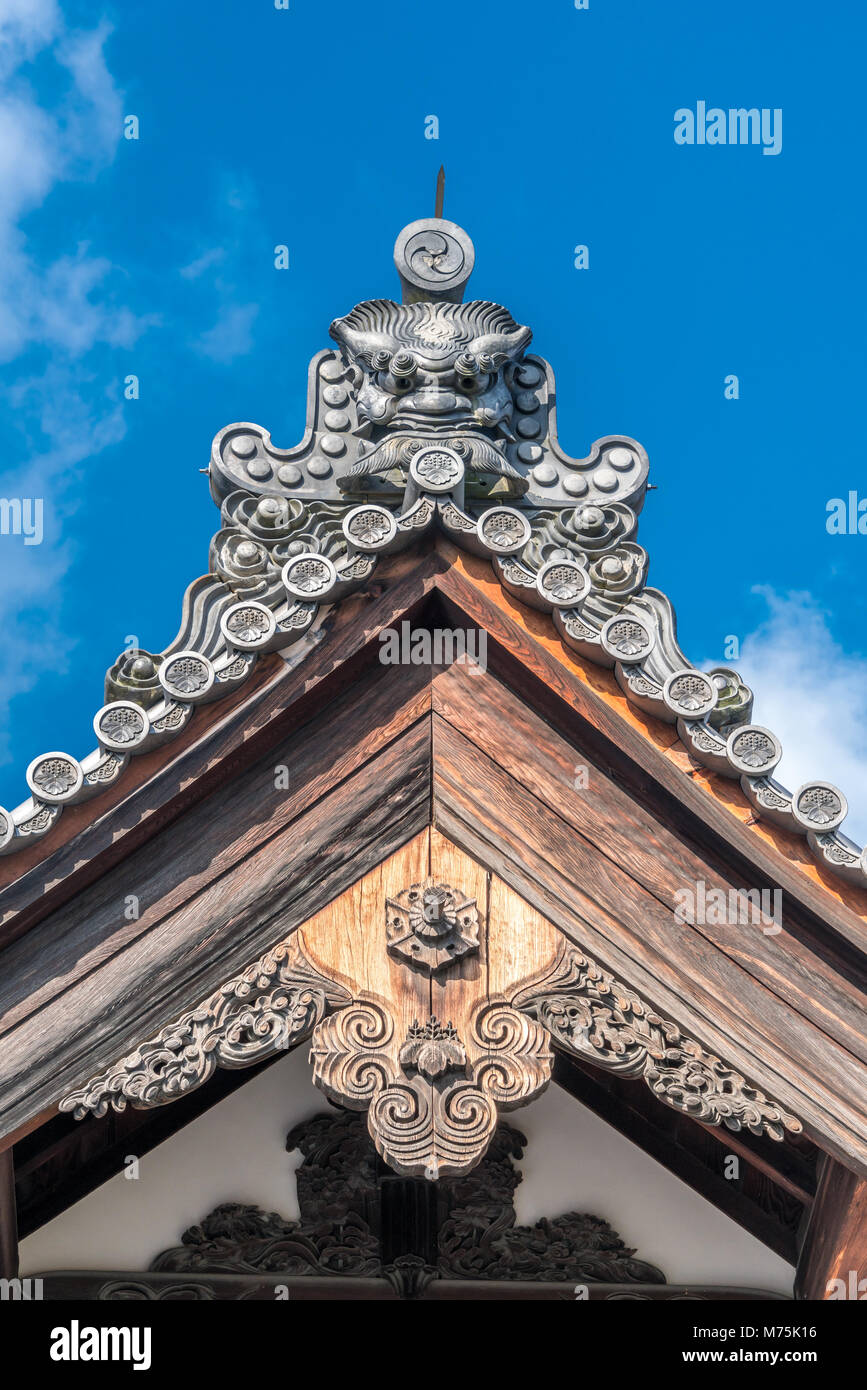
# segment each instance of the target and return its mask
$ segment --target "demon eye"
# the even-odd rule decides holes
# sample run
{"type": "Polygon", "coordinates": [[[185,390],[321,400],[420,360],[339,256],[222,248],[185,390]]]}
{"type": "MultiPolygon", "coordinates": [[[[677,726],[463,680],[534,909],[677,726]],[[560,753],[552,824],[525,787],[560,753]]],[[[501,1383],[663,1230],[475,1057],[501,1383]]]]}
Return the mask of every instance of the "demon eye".
{"type": "Polygon", "coordinates": [[[391,363],[392,355],[390,351],[386,349],[380,349],[373,354],[371,360],[372,366],[375,371],[387,371],[391,363]]]}
{"type": "Polygon", "coordinates": [[[478,357],[468,352],[463,352],[455,362],[455,372],[462,390],[469,394],[479,393],[488,389],[493,379],[489,368],[483,365],[484,361],[491,362],[489,354],[483,354],[478,357]]]}
{"type": "Polygon", "coordinates": [[[479,365],[475,356],[471,353],[467,352],[462,352],[455,362],[455,370],[461,378],[471,380],[475,378],[479,375],[479,365]]]}
{"type": "Polygon", "coordinates": [[[402,381],[406,381],[412,378],[418,370],[418,364],[414,355],[410,352],[400,351],[391,359],[391,372],[394,378],[402,381]]]}

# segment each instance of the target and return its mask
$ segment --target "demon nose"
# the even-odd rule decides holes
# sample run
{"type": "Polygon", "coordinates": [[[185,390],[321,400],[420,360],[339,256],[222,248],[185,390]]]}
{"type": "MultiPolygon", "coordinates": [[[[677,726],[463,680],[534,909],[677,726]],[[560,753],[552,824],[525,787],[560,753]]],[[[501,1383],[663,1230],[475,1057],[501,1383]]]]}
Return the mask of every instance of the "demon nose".
{"type": "Polygon", "coordinates": [[[407,408],[430,414],[443,414],[456,410],[458,403],[457,396],[452,392],[434,388],[435,389],[417,391],[410,397],[405,399],[407,408]]]}

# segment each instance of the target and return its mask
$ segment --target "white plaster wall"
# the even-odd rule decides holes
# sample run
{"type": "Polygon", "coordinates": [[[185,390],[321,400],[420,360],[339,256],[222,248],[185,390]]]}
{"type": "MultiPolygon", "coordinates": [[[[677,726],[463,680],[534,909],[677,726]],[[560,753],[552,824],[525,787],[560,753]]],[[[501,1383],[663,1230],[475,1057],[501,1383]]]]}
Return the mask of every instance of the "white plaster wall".
{"type": "MultiPolygon", "coordinates": [[[[178,1243],[181,1232],[223,1201],[238,1200],[298,1217],[293,1174],[301,1156],[284,1151],[285,1136],[292,1125],[328,1107],[311,1083],[305,1048],[299,1048],[141,1159],[139,1179],[131,1181],[119,1174],[21,1243],[22,1275],[65,1269],[143,1270],[162,1249],[178,1243]]],[[[529,1139],[521,1167],[525,1178],[516,1191],[518,1221],[524,1223],[583,1209],[608,1219],[640,1257],[660,1266],[671,1282],[745,1285],[790,1293],[793,1269],[581,1104],[553,1085],[534,1104],[508,1117],[529,1139]]]]}
{"type": "Polygon", "coordinates": [[[509,1117],[528,1139],[525,1158],[518,1164],[525,1176],[516,1193],[517,1220],[524,1225],[569,1210],[585,1210],[610,1221],[627,1245],[635,1247],[638,1256],[661,1267],[670,1282],[740,1285],[791,1294],[795,1269],[566,1092],[553,1085],[535,1103],[509,1117]]]}

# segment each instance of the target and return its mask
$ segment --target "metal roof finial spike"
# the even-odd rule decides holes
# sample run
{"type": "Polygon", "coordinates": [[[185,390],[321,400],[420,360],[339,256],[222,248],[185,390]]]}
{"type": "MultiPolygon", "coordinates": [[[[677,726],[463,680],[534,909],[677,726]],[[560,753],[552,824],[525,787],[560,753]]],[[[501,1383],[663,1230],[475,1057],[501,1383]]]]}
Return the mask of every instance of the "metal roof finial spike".
{"type": "Polygon", "coordinates": [[[437,175],[434,217],[417,220],[403,229],[395,243],[394,258],[401,284],[403,303],[430,302],[445,302],[460,303],[474,264],[474,250],[471,239],[462,228],[443,218],[445,171],[442,164],[437,175]]]}

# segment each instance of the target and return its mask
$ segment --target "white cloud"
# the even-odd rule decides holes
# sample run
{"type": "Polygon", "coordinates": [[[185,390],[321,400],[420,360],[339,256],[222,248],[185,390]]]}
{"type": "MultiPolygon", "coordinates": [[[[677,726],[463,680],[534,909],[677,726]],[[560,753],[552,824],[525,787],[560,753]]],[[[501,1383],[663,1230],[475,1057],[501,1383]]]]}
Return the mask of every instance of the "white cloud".
{"type": "Polygon", "coordinates": [[[0,0],[0,75],[4,75],[32,57],[58,34],[62,23],[59,9],[56,0],[0,0]]]}
{"type": "Polygon", "coordinates": [[[60,346],[75,357],[100,343],[115,343],[131,336],[133,319],[122,311],[120,326],[110,304],[98,310],[88,296],[106,278],[111,268],[103,258],[89,259],[86,247],[46,265],[35,257],[20,226],[23,216],[40,206],[59,183],[94,177],[114,156],[121,129],[122,101],[105,63],[103,47],[109,32],[103,24],[90,31],[67,32],[57,6],[35,4],[29,25],[28,7],[14,0],[0,0],[0,40],[7,38],[4,93],[0,98],[0,253],[5,271],[0,299],[0,360],[8,360],[35,345],[60,346]],[[50,109],[39,100],[28,79],[25,64],[37,54],[54,57],[52,91],[58,94],[50,109]],[[10,69],[10,55],[17,55],[19,68],[10,69]]]}
{"type": "Polygon", "coordinates": [[[217,313],[212,327],[193,338],[190,344],[193,350],[221,365],[227,365],[252,351],[255,345],[253,327],[259,312],[259,305],[245,300],[238,286],[244,253],[251,246],[261,242],[261,230],[252,226],[257,200],[249,180],[224,173],[210,224],[216,241],[179,269],[179,274],[188,282],[200,282],[201,321],[205,313],[217,313]],[[205,294],[209,302],[216,298],[215,311],[205,304],[205,294]]]}
{"type": "Polygon", "coordinates": [[[227,364],[250,352],[254,345],[252,327],[260,307],[254,303],[243,304],[226,304],[222,306],[216,324],[197,339],[196,346],[204,355],[221,364],[227,364]]]}
{"type": "Polygon", "coordinates": [[[181,276],[190,280],[198,278],[209,269],[221,263],[225,258],[226,253],[223,247],[215,247],[206,251],[180,270],[181,276]]]}
{"type": "Polygon", "coordinates": [[[107,23],[103,22],[92,30],[70,32],[63,37],[57,47],[57,59],[69,72],[73,80],[71,99],[65,114],[64,127],[68,148],[78,156],[93,161],[111,158],[120,134],[122,107],[120,94],[107,67],[103,49],[111,31],[107,23]]]}
{"type": "Polygon", "coordinates": [[[798,592],[780,595],[768,587],[756,587],[768,605],[767,619],[742,642],[740,660],[731,662],[756,693],[752,720],[772,730],[783,744],[784,756],[775,774],[792,792],[808,780],[827,780],[837,785],[849,800],[850,812],[842,830],[861,845],[867,842],[867,658],[845,652],[830,632],[826,613],[810,593],[798,592]]]}
{"type": "MultiPolygon", "coordinates": [[[[68,669],[72,644],[60,625],[60,590],[75,549],[63,524],[77,505],[75,482],[84,459],[119,441],[126,431],[116,383],[107,389],[92,353],[102,347],[129,347],[153,319],[137,317],[114,297],[115,266],[84,242],[70,249],[65,226],[52,214],[51,195],[63,183],[91,181],[113,160],[121,135],[122,99],[104,59],[107,26],[70,30],[55,0],[0,0],[0,264],[0,361],[6,362],[3,392],[20,445],[8,444],[0,490],[4,497],[43,499],[45,536],[41,545],[25,547],[21,536],[0,536],[0,588],[4,601],[4,643],[0,657],[0,709],[37,683],[42,671],[68,669]],[[63,253],[46,256],[39,248],[59,245],[63,253]]],[[[10,761],[7,726],[0,730],[0,762],[10,761]]]]}

